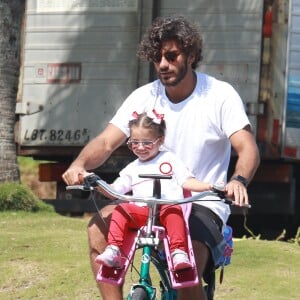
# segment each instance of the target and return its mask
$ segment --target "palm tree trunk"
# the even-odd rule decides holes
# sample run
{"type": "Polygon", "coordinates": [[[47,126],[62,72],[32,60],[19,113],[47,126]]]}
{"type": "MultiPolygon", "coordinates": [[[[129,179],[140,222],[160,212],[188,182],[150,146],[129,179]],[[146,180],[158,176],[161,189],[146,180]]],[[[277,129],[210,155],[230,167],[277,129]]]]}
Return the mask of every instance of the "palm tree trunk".
{"type": "Polygon", "coordinates": [[[21,28],[25,5],[23,0],[0,0],[0,182],[11,181],[19,181],[19,171],[17,161],[16,146],[14,136],[15,112],[16,101],[18,86],[20,63],[20,52],[21,28]]]}

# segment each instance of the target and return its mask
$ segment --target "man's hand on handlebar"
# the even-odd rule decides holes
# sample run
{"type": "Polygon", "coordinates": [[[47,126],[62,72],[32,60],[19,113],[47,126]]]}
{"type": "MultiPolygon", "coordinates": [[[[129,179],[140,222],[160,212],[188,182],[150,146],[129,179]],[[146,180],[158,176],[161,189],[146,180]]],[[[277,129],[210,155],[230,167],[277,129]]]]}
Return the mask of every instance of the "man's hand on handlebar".
{"type": "Polygon", "coordinates": [[[243,184],[243,186],[245,189],[244,193],[245,192],[247,194],[243,194],[243,190],[244,189],[238,189],[236,190],[241,193],[236,194],[229,194],[227,189],[228,183],[225,187],[224,183],[220,183],[222,184],[217,184],[213,185],[212,190],[215,193],[222,199],[224,199],[225,203],[232,205],[236,205],[242,207],[246,207],[250,208],[251,206],[247,201],[246,203],[246,198],[248,201],[248,196],[247,191],[245,187],[243,184]],[[236,195],[240,198],[241,198],[242,202],[236,201],[236,198],[233,197],[236,195]]]}
{"type": "Polygon", "coordinates": [[[83,167],[73,166],[71,166],[66,170],[62,176],[62,177],[64,181],[67,185],[75,185],[84,183],[84,178],[95,173],[90,173],[86,171],[83,167]]]}
{"type": "Polygon", "coordinates": [[[225,187],[226,195],[228,197],[234,200],[234,205],[241,206],[239,207],[245,206],[249,206],[249,201],[247,189],[242,183],[236,180],[232,180],[227,183],[225,187]]]}
{"type": "Polygon", "coordinates": [[[74,185],[79,184],[83,182],[83,177],[80,177],[80,175],[87,173],[85,169],[83,167],[75,166],[70,166],[64,173],[62,176],[62,177],[64,181],[67,185],[74,185]]]}

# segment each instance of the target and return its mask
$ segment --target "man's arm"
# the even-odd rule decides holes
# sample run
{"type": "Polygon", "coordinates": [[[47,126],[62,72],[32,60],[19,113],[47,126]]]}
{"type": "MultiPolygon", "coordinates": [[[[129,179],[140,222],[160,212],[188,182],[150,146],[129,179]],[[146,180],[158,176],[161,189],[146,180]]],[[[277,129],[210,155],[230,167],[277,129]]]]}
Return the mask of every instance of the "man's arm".
{"type": "MultiPolygon", "coordinates": [[[[247,183],[251,181],[259,165],[260,161],[260,157],[257,145],[253,134],[249,126],[247,126],[243,129],[238,131],[231,135],[230,140],[233,148],[236,152],[238,157],[235,168],[232,178],[237,176],[241,176],[246,179],[247,183]]],[[[246,203],[248,204],[247,184],[245,185],[239,180],[231,179],[226,186],[226,189],[229,197],[233,197],[238,205],[246,203]]]]}
{"type": "Polygon", "coordinates": [[[83,173],[88,170],[94,169],[102,164],[107,160],[114,150],[118,148],[126,139],[126,135],[117,127],[112,124],[108,124],[108,126],[96,137],[87,144],[82,150],[78,156],[62,176],[66,184],[70,185],[79,183],[78,175],[83,173]]]}

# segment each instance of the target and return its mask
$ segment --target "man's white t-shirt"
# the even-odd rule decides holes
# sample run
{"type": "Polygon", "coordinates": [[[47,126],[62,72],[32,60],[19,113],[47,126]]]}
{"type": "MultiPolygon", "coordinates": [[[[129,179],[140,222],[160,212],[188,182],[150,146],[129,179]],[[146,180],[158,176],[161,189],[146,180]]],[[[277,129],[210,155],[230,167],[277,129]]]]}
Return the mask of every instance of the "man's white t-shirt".
{"type": "MultiPolygon", "coordinates": [[[[176,154],[197,179],[206,182],[214,183],[227,181],[227,171],[230,159],[231,151],[230,136],[250,123],[245,111],[243,103],[239,95],[230,84],[224,82],[202,73],[197,73],[197,84],[192,94],[185,100],[177,104],[172,103],[166,95],[164,85],[158,80],[141,87],[132,92],[124,102],[110,122],[119,128],[129,137],[129,133],[128,123],[134,111],[140,113],[154,109],[160,114],[164,114],[167,130],[166,129],[165,147],[176,154]]],[[[211,209],[220,217],[225,224],[230,213],[230,207],[222,202],[212,201],[195,202],[211,209]]]]}
{"type": "MultiPolygon", "coordinates": [[[[120,175],[112,184],[114,189],[121,194],[125,194],[131,191],[134,196],[147,197],[153,197],[153,179],[139,177],[140,174],[152,174],[171,175],[172,179],[161,179],[161,198],[165,199],[176,200],[184,198],[182,186],[185,181],[193,176],[181,160],[177,158],[174,154],[168,151],[161,151],[152,159],[148,161],[141,161],[137,159],[130,163],[123,169],[120,171],[120,175]]],[[[141,203],[140,206],[146,205],[145,203],[141,203]]]]}

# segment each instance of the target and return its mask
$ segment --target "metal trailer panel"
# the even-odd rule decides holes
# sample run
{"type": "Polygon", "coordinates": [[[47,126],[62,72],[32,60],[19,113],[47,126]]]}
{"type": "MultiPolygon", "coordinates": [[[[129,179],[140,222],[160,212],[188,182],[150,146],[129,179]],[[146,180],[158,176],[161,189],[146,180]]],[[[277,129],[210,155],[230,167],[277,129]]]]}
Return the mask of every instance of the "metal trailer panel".
{"type": "MultiPolygon", "coordinates": [[[[204,37],[203,61],[198,69],[230,83],[238,90],[245,104],[257,104],[258,98],[261,51],[261,41],[263,1],[259,0],[250,1],[246,0],[194,0],[180,1],[162,0],[157,2],[132,0],[102,0],[98,1],[70,0],[60,1],[28,0],[27,5],[23,55],[22,84],[16,110],[20,115],[18,144],[23,147],[58,146],[81,146],[101,131],[123,101],[135,87],[151,80],[149,64],[137,62],[136,48],[141,35],[155,16],[177,13],[185,15],[188,19],[198,22],[204,37]],[[153,4],[156,9],[153,16],[153,4]]],[[[253,128],[256,128],[256,115],[249,115],[253,128]]]]}
{"type": "Polygon", "coordinates": [[[300,0],[290,0],[289,15],[288,38],[286,73],[285,107],[285,111],[283,127],[283,143],[282,156],[287,158],[298,159],[300,158],[300,0]]]}
{"type": "Polygon", "coordinates": [[[136,48],[140,37],[139,26],[139,0],[85,1],[63,0],[65,1],[28,0],[27,4],[24,37],[22,83],[16,111],[20,116],[19,124],[18,143],[22,146],[79,146],[83,145],[102,130],[121,103],[136,86],[137,63],[136,48]]]}
{"type": "Polygon", "coordinates": [[[283,113],[285,105],[284,101],[285,87],[285,80],[286,58],[286,52],[287,48],[286,43],[287,29],[287,25],[283,23],[273,23],[272,42],[272,60],[271,64],[272,84],[272,111],[273,119],[277,119],[281,125],[283,122],[283,113]]]}

